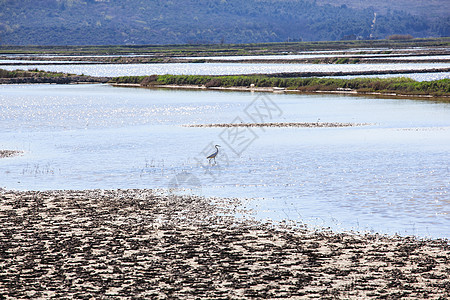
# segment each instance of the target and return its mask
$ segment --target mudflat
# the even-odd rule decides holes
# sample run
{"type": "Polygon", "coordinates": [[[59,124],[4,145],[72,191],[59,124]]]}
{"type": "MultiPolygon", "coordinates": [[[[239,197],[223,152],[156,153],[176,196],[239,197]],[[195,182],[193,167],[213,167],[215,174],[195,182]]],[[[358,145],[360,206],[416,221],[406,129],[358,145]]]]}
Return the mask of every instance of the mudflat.
{"type": "Polygon", "coordinates": [[[335,233],[324,230],[319,231],[279,224],[262,223],[246,218],[235,218],[236,211],[242,213],[239,200],[168,195],[156,190],[23,191],[0,190],[0,298],[47,298],[53,296],[60,298],[187,298],[290,298],[315,297],[324,299],[339,298],[450,298],[450,248],[447,240],[425,240],[409,237],[385,236],[374,234],[335,233]]]}
{"type": "Polygon", "coordinates": [[[19,155],[23,152],[22,151],[10,150],[0,150],[0,158],[12,157],[13,156],[19,155]]]}
{"type": "Polygon", "coordinates": [[[361,123],[342,123],[332,122],[334,123],[326,122],[321,122],[312,122],[306,123],[308,122],[296,123],[292,122],[286,123],[288,122],[274,123],[270,122],[264,123],[228,123],[206,124],[198,124],[184,125],[187,127],[304,127],[311,128],[322,127],[327,128],[348,127],[365,126],[371,124],[361,123]]]}

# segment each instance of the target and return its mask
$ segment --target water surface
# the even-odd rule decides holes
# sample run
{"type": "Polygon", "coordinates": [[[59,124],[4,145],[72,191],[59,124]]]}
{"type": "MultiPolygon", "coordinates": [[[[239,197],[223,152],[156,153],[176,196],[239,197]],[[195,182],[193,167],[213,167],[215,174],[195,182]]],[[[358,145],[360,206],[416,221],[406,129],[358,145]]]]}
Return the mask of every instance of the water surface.
{"type": "Polygon", "coordinates": [[[114,88],[107,85],[0,85],[0,149],[25,150],[24,156],[0,159],[0,187],[24,190],[73,189],[160,188],[177,187],[199,195],[243,198],[247,207],[254,209],[256,218],[286,219],[320,227],[330,227],[336,230],[355,230],[449,238],[450,226],[450,104],[415,100],[381,99],[335,95],[305,95],[202,91],[152,90],[128,88],[114,88]],[[185,124],[254,122],[245,112],[254,112],[255,106],[263,113],[265,122],[335,122],[368,123],[368,126],[341,128],[257,128],[239,133],[222,128],[188,128],[185,124]],[[213,151],[215,143],[222,146],[215,165],[209,165],[205,157],[213,151]],[[264,110],[263,102],[272,110],[264,110]]]}
{"type": "Polygon", "coordinates": [[[348,79],[364,77],[371,78],[384,78],[403,77],[410,78],[417,81],[431,81],[445,79],[450,79],[450,72],[428,72],[426,73],[415,73],[393,74],[374,75],[354,76],[330,76],[333,78],[339,78],[348,79]]]}
{"type": "Polygon", "coordinates": [[[40,70],[97,76],[104,76],[108,77],[123,76],[160,75],[166,74],[179,75],[218,75],[253,74],[266,74],[288,72],[343,72],[366,71],[383,71],[436,69],[450,68],[450,63],[397,63],[375,64],[299,64],[235,63],[168,63],[166,64],[96,64],[74,65],[36,65],[24,66],[18,65],[6,66],[2,66],[3,69],[10,70],[20,69],[25,70],[38,68],[40,70]]]}

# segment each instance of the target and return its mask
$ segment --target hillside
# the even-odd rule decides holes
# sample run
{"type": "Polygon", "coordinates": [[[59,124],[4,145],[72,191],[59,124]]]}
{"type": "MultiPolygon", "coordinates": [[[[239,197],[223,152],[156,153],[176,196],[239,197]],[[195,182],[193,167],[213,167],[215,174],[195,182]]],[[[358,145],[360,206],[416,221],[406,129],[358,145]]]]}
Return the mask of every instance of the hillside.
{"type": "Polygon", "coordinates": [[[345,5],[351,8],[361,9],[372,8],[375,12],[383,14],[387,13],[389,11],[404,11],[413,15],[422,16],[432,19],[446,17],[450,16],[450,6],[448,0],[398,0],[394,1],[376,0],[314,0],[318,4],[323,5],[330,4],[328,5],[338,6],[345,5]]]}
{"type": "Polygon", "coordinates": [[[238,43],[261,42],[340,40],[345,37],[374,38],[384,38],[392,34],[410,34],[415,37],[450,36],[450,22],[448,16],[432,21],[420,16],[413,16],[404,12],[394,11],[378,15],[373,27],[374,8],[356,9],[344,6],[320,5],[309,0],[250,0],[246,1],[234,0],[174,0],[170,1],[156,0],[131,0],[127,1],[111,0],[0,0],[0,43],[4,45],[47,45],[152,44],[217,43],[238,43]]]}

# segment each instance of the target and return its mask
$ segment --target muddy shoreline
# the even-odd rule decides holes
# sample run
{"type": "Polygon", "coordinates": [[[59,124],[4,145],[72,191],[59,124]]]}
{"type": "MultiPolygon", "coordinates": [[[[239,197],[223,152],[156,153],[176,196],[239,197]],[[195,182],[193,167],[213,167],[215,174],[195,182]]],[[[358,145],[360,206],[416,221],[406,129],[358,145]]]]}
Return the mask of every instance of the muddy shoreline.
{"type": "Polygon", "coordinates": [[[16,156],[23,154],[23,152],[22,151],[12,150],[0,150],[0,159],[3,158],[11,157],[16,156]]]}
{"type": "Polygon", "coordinates": [[[198,127],[202,128],[213,127],[281,127],[293,127],[316,128],[330,128],[349,127],[366,126],[371,124],[363,123],[335,123],[323,122],[295,123],[289,122],[291,123],[228,123],[206,124],[195,124],[185,125],[185,127],[198,127]]]}
{"type": "Polygon", "coordinates": [[[164,85],[142,86],[141,84],[123,83],[110,83],[110,85],[117,87],[142,88],[153,89],[170,89],[193,90],[210,90],[227,91],[250,92],[259,92],[282,93],[311,94],[339,94],[361,96],[392,97],[415,99],[441,99],[444,101],[448,101],[449,96],[437,96],[426,94],[408,94],[375,92],[361,92],[351,89],[325,90],[320,90],[302,91],[294,89],[277,88],[269,87],[246,87],[242,86],[226,87],[207,87],[203,85],[164,85]]]}
{"type": "Polygon", "coordinates": [[[347,298],[448,298],[450,294],[450,248],[447,240],[423,240],[407,237],[337,233],[255,222],[249,219],[237,219],[232,215],[241,209],[239,201],[232,199],[207,199],[199,197],[166,195],[154,190],[114,190],[21,192],[0,190],[0,266],[0,297],[13,298],[104,298],[207,298],[222,299],[237,298],[314,297],[324,299],[347,298]]]}

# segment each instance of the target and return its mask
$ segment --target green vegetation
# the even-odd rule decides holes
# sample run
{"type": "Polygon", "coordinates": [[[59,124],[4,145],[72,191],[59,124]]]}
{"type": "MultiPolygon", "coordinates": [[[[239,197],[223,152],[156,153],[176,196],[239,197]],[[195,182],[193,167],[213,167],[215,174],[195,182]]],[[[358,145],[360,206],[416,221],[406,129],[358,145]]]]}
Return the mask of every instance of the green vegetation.
{"type": "Polygon", "coordinates": [[[339,58],[334,61],[335,64],[355,64],[359,62],[361,60],[357,59],[343,58],[339,58]]]}
{"type": "Polygon", "coordinates": [[[120,84],[141,84],[143,81],[147,76],[123,76],[121,77],[114,77],[116,78],[112,79],[112,82],[120,84]]]}
{"type": "Polygon", "coordinates": [[[322,5],[310,0],[201,0],[197,1],[187,0],[124,0],[0,0],[0,43],[8,45],[103,45],[184,44],[212,44],[299,41],[309,41],[338,40],[349,37],[353,39],[384,38],[392,34],[410,35],[417,37],[437,37],[450,35],[450,22],[447,14],[437,15],[431,19],[398,10],[377,11],[376,6],[363,8],[359,7],[322,5]]]}
{"type": "Polygon", "coordinates": [[[0,69],[0,78],[18,78],[39,77],[61,77],[69,75],[67,74],[56,72],[48,72],[36,69],[32,70],[25,71],[21,70],[9,71],[2,69],[0,69]]]}
{"type": "Polygon", "coordinates": [[[375,92],[384,93],[391,93],[411,95],[419,95],[450,96],[450,79],[444,79],[440,80],[419,82],[411,79],[402,77],[392,78],[361,78],[349,79],[327,78],[282,78],[266,76],[209,76],[187,75],[153,75],[148,77],[138,76],[133,76],[113,78],[110,82],[121,83],[133,83],[148,87],[160,85],[196,85],[208,87],[249,87],[253,85],[256,87],[276,87],[305,92],[324,91],[346,91],[353,90],[362,93],[371,93],[375,92]]]}
{"type": "MultiPolygon", "coordinates": [[[[393,93],[401,95],[429,95],[439,97],[450,97],[450,79],[445,79],[433,81],[427,81],[419,82],[406,77],[386,78],[358,78],[350,79],[328,78],[319,78],[315,77],[305,78],[285,78],[266,75],[209,76],[195,75],[162,75],[140,76],[127,76],[111,78],[101,78],[86,76],[78,76],[71,74],[41,71],[37,69],[26,71],[21,70],[9,71],[0,69],[0,80],[27,78],[46,78],[46,82],[62,83],[77,82],[106,82],[118,84],[137,84],[143,87],[149,87],[169,85],[186,86],[186,85],[203,86],[207,88],[220,87],[238,87],[247,88],[253,86],[256,88],[265,88],[276,87],[294,91],[305,92],[328,91],[355,91],[361,93],[393,93]],[[61,79],[67,79],[62,82],[61,79]]],[[[20,81],[24,84],[28,81],[20,81]]],[[[2,83],[9,83],[6,80],[2,83]]],[[[36,84],[42,81],[35,81],[36,84]]]]}

